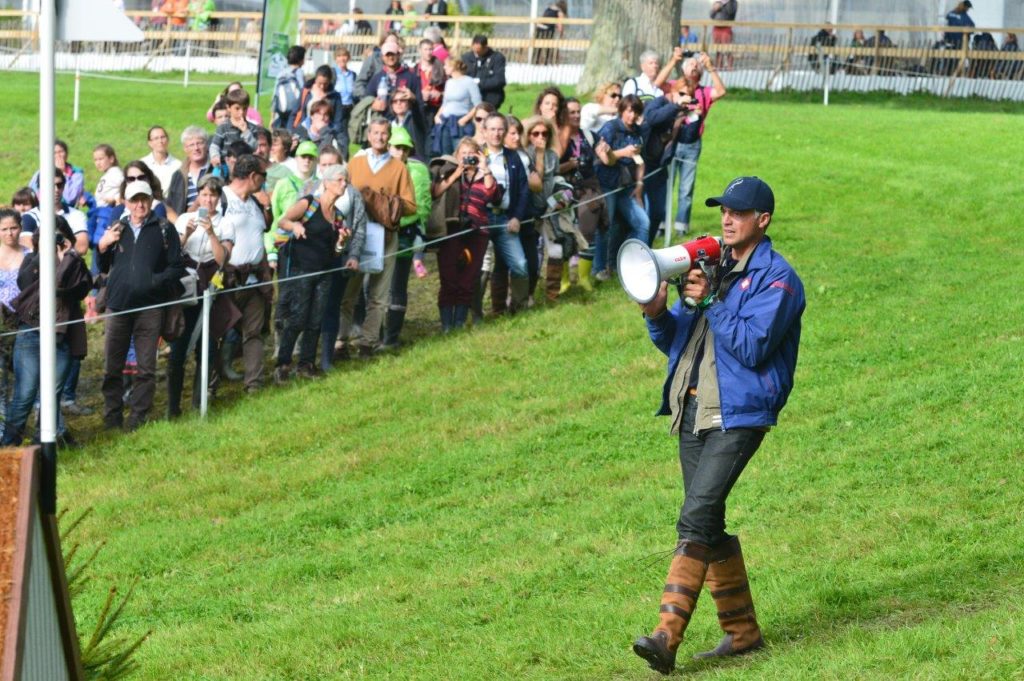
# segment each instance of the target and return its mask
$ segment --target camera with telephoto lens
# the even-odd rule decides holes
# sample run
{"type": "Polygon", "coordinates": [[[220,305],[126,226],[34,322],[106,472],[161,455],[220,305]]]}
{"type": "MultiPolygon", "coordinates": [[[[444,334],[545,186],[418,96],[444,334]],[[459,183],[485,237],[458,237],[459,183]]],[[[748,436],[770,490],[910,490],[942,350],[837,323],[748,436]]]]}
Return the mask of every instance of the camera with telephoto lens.
{"type": "Polygon", "coordinates": [[[469,156],[464,159],[464,164],[468,166],[477,166],[480,160],[475,156],[469,156]]]}

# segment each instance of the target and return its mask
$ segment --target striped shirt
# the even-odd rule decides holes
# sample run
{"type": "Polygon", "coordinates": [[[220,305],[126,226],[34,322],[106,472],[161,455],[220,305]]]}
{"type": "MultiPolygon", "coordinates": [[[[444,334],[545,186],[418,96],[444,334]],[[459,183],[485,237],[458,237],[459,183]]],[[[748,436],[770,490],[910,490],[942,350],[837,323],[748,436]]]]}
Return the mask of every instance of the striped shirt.
{"type": "Polygon", "coordinates": [[[488,205],[499,201],[504,190],[496,181],[490,188],[485,187],[483,174],[479,174],[472,182],[464,174],[461,179],[461,187],[460,215],[463,229],[470,227],[478,229],[487,225],[488,219],[488,205]]]}

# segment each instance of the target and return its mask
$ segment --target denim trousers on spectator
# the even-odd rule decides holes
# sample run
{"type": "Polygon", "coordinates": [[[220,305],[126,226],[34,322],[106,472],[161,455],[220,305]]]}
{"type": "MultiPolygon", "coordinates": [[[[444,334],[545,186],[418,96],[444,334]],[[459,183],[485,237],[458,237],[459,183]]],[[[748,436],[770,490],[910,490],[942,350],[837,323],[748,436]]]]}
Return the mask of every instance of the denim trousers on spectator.
{"type": "Polygon", "coordinates": [[[699,139],[691,144],[677,144],[674,157],[676,165],[676,172],[679,178],[678,202],[675,220],[680,223],[689,224],[693,202],[693,196],[698,162],[701,151],[701,140],[699,139]]]}
{"type": "Polygon", "coordinates": [[[81,359],[73,358],[70,361],[70,365],[66,380],[63,387],[63,392],[62,401],[67,402],[75,402],[77,399],[77,389],[79,381],[81,368],[81,359]]]}
{"type": "MultiPolygon", "coordinates": [[[[302,339],[300,344],[299,365],[313,366],[316,361],[316,346],[321,333],[327,296],[331,283],[329,274],[312,274],[283,282],[281,286],[293,288],[288,298],[290,303],[285,311],[284,327],[281,335],[277,359],[277,366],[290,365],[295,344],[301,333],[302,339]]],[[[293,265],[289,273],[293,278],[307,273],[293,265]]]]}
{"type": "Polygon", "coordinates": [[[665,219],[668,190],[668,165],[662,171],[651,175],[645,180],[644,194],[649,224],[648,245],[652,246],[657,234],[658,228],[665,219]]]}
{"type": "MultiPolygon", "coordinates": [[[[26,325],[22,325],[14,343],[13,357],[15,381],[13,394],[8,404],[2,442],[3,445],[18,445],[22,442],[27,421],[35,404],[40,388],[40,347],[39,332],[26,325]]],[[[57,436],[61,435],[67,430],[59,406],[62,395],[62,388],[67,376],[70,360],[70,354],[65,334],[60,334],[56,340],[56,368],[55,381],[57,388],[57,436]]],[[[36,440],[39,440],[39,428],[37,427],[36,440]]]]}
{"type": "Polygon", "coordinates": [[[677,523],[678,540],[691,540],[707,546],[715,546],[729,538],[725,531],[726,500],[734,484],[762,442],[765,431],[741,428],[727,430],[707,429],[695,435],[693,432],[698,401],[692,397],[687,399],[680,428],[679,456],[684,485],[684,499],[677,523]]]}
{"type": "Polygon", "coordinates": [[[539,247],[540,243],[540,231],[531,223],[521,229],[519,235],[527,265],[529,281],[528,287],[531,295],[536,288],[537,283],[539,280],[539,270],[541,259],[539,247]]]}
{"type": "Polygon", "coordinates": [[[506,229],[507,218],[489,213],[489,224],[494,226],[489,227],[490,238],[494,245],[496,258],[504,262],[512,277],[524,278],[528,276],[528,265],[523,246],[518,234],[511,233],[506,229]]]}
{"type": "Polygon", "coordinates": [[[644,208],[636,202],[632,188],[608,194],[605,198],[610,227],[606,233],[597,231],[593,269],[595,273],[607,270],[610,261],[614,266],[621,243],[627,238],[634,238],[647,243],[650,222],[644,208]]]}

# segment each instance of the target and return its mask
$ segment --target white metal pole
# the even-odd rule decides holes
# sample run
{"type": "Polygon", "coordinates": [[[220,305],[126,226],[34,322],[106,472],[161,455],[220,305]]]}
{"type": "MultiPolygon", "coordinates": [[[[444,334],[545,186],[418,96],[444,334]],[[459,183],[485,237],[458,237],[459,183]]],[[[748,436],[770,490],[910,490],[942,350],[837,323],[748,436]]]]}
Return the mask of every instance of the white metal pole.
{"type": "Polygon", "coordinates": [[[81,78],[80,73],[80,68],[79,64],[80,60],[80,55],[76,55],[75,64],[74,100],[73,107],[73,121],[77,122],[79,118],[80,85],[81,78]]]}
{"type": "Polygon", "coordinates": [[[213,288],[211,284],[203,293],[202,321],[201,352],[201,370],[200,374],[201,386],[200,417],[205,419],[208,408],[210,340],[210,317],[212,305],[212,296],[213,288]]]}
{"type": "Polygon", "coordinates": [[[824,99],[824,106],[829,106],[829,99],[831,75],[831,55],[824,55],[823,64],[825,69],[823,93],[824,99]]]}
{"type": "Polygon", "coordinates": [[[533,65],[534,55],[534,46],[535,24],[538,14],[538,0],[531,0],[530,14],[531,20],[529,27],[529,43],[527,64],[533,65]]]}
{"type": "MultiPolygon", "coordinates": [[[[665,227],[664,246],[667,247],[671,245],[675,221],[672,212],[674,193],[674,183],[675,171],[678,161],[673,157],[669,162],[667,166],[667,183],[665,207],[665,227]]],[[[651,228],[656,229],[653,225],[651,228]]]]}
{"type": "Polygon", "coordinates": [[[186,88],[189,86],[190,69],[191,55],[191,41],[187,41],[186,46],[185,63],[183,87],[186,88]]]}
{"type": "Polygon", "coordinates": [[[44,199],[40,201],[39,251],[42,255],[39,260],[40,312],[39,350],[40,372],[40,413],[41,429],[40,438],[43,454],[43,472],[41,483],[41,504],[43,512],[53,514],[56,510],[56,364],[55,293],[56,288],[55,203],[53,199],[55,130],[54,109],[55,93],[54,89],[55,31],[56,19],[55,0],[41,0],[39,22],[40,66],[39,93],[39,147],[40,193],[44,199]]]}

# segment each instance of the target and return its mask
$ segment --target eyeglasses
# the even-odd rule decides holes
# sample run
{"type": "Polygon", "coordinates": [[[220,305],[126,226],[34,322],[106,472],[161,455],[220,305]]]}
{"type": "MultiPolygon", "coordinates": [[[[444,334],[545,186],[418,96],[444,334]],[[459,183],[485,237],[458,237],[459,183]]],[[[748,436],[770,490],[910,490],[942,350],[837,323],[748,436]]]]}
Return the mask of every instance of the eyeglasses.
{"type": "Polygon", "coordinates": [[[61,190],[65,187],[65,183],[63,182],[55,182],[54,187],[55,185],[55,189],[61,189],[61,190]]]}
{"type": "Polygon", "coordinates": [[[125,175],[125,179],[130,182],[135,181],[148,181],[148,176],[139,174],[141,175],[125,175]]]}
{"type": "Polygon", "coordinates": [[[535,131],[531,131],[530,134],[531,137],[548,137],[548,132],[544,130],[537,130],[535,131]]]}
{"type": "Polygon", "coordinates": [[[482,122],[486,121],[486,116],[482,117],[475,117],[474,120],[476,122],[482,122]]]}
{"type": "Polygon", "coordinates": [[[607,95],[611,98],[621,98],[621,93],[610,93],[607,95]]]}

